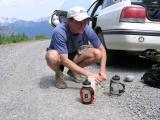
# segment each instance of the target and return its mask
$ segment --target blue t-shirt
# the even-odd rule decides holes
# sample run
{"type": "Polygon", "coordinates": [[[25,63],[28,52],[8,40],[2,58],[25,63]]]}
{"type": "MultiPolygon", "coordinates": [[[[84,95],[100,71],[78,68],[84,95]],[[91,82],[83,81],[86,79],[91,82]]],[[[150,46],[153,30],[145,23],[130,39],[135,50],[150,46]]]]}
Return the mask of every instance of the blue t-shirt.
{"type": "Polygon", "coordinates": [[[65,54],[72,53],[78,50],[81,45],[86,44],[89,40],[90,42],[93,46],[93,47],[98,48],[100,46],[101,42],[92,28],[88,25],[86,25],[83,33],[81,34],[75,34],[71,33],[71,31],[69,29],[68,23],[66,22],[59,24],[53,31],[52,39],[50,45],[47,49],[48,50],[53,49],[57,50],[59,54],[65,54]]]}

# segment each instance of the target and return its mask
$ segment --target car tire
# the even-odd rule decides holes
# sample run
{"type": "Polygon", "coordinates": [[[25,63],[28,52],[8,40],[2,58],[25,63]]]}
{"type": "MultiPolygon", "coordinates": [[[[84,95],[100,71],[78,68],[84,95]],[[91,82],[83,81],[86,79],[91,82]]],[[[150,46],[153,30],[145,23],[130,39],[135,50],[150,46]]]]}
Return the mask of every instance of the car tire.
{"type": "Polygon", "coordinates": [[[113,59],[114,55],[114,51],[107,49],[107,48],[104,41],[103,33],[102,32],[98,32],[97,34],[99,38],[106,50],[107,62],[106,60],[107,66],[109,66],[113,65],[113,61],[114,63],[113,59]]]}

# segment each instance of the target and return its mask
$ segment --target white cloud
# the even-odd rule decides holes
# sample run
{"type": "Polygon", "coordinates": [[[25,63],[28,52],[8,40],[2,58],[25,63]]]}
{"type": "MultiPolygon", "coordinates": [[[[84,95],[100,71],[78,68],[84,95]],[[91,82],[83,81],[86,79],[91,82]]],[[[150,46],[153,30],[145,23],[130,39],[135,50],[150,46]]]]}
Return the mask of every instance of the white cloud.
{"type": "Polygon", "coordinates": [[[63,4],[65,0],[0,0],[0,11],[4,11],[2,12],[0,12],[0,17],[10,17],[8,18],[15,17],[21,19],[29,19],[27,20],[33,19],[37,19],[41,17],[45,17],[50,15],[52,13],[53,9],[57,9],[63,4]]]}
{"type": "Polygon", "coordinates": [[[0,6],[6,6],[7,4],[7,7],[10,3],[10,1],[5,0],[1,0],[0,2],[0,6]]]}
{"type": "Polygon", "coordinates": [[[42,17],[45,17],[50,16],[55,9],[59,9],[63,7],[63,8],[66,7],[66,9],[70,5],[74,3],[81,2],[83,4],[87,5],[87,2],[94,0],[84,0],[78,1],[70,0],[0,0],[0,17],[5,17],[10,18],[14,17],[20,19],[30,20],[34,20],[38,19],[42,17]],[[85,1],[86,1],[86,3],[84,2],[85,1]]]}
{"type": "Polygon", "coordinates": [[[15,4],[21,0],[0,0],[0,6],[11,6],[15,4]]]}
{"type": "Polygon", "coordinates": [[[0,6],[9,7],[14,6],[18,6],[22,5],[23,7],[23,5],[28,6],[33,6],[37,4],[38,5],[44,5],[50,3],[57,3],[55,5],[63,4],[62,3],[66,0],[0,0],[0,6]]]}

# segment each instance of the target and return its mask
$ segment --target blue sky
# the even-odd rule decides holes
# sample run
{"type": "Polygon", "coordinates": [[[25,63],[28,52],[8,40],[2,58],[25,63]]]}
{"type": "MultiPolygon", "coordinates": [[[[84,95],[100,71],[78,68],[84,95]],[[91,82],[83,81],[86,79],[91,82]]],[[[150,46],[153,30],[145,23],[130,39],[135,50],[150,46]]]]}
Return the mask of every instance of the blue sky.
{"type": "Polygon", "coordinates": [[[76,5],[80,5],[86,7],[84,8],[88,8],[94,0],[0,0],[0,17],[9,18],[14,18],[26,20],[36,20],[42,17],[46,17],[51,15],[51,14],[55,9],[59,9],[68,10],[69,7],[76,5]]]}

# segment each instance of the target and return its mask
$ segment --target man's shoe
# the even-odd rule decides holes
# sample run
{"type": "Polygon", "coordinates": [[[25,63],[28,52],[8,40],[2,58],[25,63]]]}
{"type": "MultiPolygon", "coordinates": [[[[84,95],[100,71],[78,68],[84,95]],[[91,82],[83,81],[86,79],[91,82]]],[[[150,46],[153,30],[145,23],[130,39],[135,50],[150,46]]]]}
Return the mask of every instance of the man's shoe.
{"type": "Polygon", "coordinates": [[[62,72],[60,71],[56,73],[55,78],[55,86],[60,89],[64,89],[67,88],[67,85],[64,81],[64,76],[62,72]]]}
{"type": "Polygon", "coordinates": [[[85,77],[81,77],[81,75],[77,73],[70,70],[68,70],[67,74],[71,77],[74,82],[79,83],[83,83],[81,82],[85,81],[85,77]]]}

